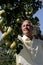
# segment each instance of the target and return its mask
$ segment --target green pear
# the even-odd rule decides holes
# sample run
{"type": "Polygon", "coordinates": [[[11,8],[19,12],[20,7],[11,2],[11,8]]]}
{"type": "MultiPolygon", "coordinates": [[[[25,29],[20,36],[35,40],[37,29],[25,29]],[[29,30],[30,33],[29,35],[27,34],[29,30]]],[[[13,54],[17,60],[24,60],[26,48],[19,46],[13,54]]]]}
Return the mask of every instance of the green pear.
{"type": "Polygon", "coordinates": [[[11,49],[15,49],[16,47],[16,42],[14,41],[10,46],[11,49]]]}
{"type": "Polygon", "coordinates": [[[2,39],[6,39],[7,37],[7,32],[4,32],[2,35],[2,39]]]}
{"type": "Polygon", "coordinates": [[[21,19],[17,18],[17,22],[21,19]]]}
{"type": "Polygon", "coordinates": [[[31,14],[33,12],[31,11],[28,13],[31,14]]]}
{"type": "Polygon", "coordinates": [[[27,15],[28,13],[26,10],[25,14],[27,15]]]}
{"type": "Polygon", "coordinates": [[[11,34],[13,31],[11,27],[9,25],[7,32],[7,34],[11,34]]]}
{"type": "Polygon", "coordinates": [[[6,11],[4,10],[0,10],[0,15],[6,11]]]}
{"type": "Polygon", "coordinates": [[[1,18],[0,21],[0,25],[4,24],[3,23],[3,18],[1,18]]]}

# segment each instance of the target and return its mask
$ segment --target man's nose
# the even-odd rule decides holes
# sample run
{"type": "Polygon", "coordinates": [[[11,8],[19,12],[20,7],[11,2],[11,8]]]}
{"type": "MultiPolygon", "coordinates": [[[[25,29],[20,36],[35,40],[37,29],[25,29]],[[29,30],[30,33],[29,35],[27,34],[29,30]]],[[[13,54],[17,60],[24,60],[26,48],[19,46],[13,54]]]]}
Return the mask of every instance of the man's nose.
{"type": "Polygon", "coordinates": [[[26,24],[25,27],[26,28],[27,28],[26,24]]]}
{"type": "Polygon", "coordinates": [[[30,27],[25,25],[25,28],[30,28],[30,27]]]}

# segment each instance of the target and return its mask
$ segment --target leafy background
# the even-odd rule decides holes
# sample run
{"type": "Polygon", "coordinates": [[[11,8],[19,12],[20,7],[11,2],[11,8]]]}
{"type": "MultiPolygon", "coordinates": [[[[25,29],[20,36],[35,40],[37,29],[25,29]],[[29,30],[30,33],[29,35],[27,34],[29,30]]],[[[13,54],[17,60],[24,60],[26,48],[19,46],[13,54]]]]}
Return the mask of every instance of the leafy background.
{"type": "Polygon", "coordinates": [[[39,25],[40,27],[39,18],[37,17],[33,17],[33,16],[38,10],[42,8],[42,2],[38,0],[33,0],[35,1],[31,0],[11,0],[13,1],[9,0],[3,0],[5,1],[1,0],[0,1],[0,29],[2,33],[2,38],[0,42],[0,65],[15,65],[16,63],[16,59],[15,61],[16,57],[15,59],[15,53],[17,53],[18,54],[21,50],[23,47],[22,46],[22,42],[17,38],[19,34],[20,35],[22,36],[21,25],[23,20],[28,19],[30,19],[34,27],[34,29],[33,33],[34,37],[38,39],[38,38],[42,40],[43,40],[43,36],[41,35],[41,31],[39,25]]]}

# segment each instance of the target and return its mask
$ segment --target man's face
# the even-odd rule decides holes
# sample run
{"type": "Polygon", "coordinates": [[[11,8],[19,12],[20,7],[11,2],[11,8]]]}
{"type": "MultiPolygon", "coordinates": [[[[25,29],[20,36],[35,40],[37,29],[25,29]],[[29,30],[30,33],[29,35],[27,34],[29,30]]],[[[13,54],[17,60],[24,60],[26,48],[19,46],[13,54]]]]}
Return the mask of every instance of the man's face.
{"type": "Polygon", "coordinates": [[[33,30],[32,26],[30,22],[27,21],[29,20],[25,20],[22,25],[22,31],[24,35],[27,35],[32,34],[32,30],[33,30]]]}

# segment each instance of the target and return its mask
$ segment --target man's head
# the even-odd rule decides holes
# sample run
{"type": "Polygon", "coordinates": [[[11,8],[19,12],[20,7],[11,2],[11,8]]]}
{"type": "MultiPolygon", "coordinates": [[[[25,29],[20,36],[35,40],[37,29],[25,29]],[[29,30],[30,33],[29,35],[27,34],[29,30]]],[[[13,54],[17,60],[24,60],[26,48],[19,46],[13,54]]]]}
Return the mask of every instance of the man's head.
{"type": "Polygon", "coordinates": [[[28,36],[32,35],[33,30],[33,26],[30,20],[24,20],[22,24],[22,31],[24,35],[28,36]]]}

